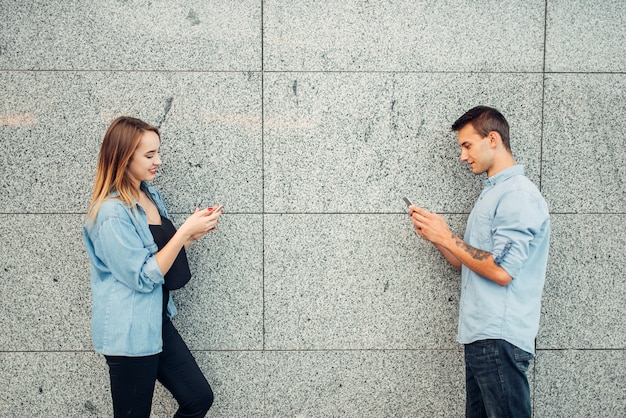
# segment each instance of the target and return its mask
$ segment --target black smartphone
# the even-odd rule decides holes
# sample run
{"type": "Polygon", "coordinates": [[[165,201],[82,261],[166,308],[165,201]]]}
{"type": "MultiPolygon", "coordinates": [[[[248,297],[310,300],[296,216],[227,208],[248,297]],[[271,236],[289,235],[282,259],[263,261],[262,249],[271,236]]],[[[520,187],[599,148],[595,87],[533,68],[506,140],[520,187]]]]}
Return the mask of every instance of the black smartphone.
{"type": "Polygon", "coordinates": [[[406,197],[403,197],[403,199],[407,206],[408,207],[414,204],[406,197]]]}

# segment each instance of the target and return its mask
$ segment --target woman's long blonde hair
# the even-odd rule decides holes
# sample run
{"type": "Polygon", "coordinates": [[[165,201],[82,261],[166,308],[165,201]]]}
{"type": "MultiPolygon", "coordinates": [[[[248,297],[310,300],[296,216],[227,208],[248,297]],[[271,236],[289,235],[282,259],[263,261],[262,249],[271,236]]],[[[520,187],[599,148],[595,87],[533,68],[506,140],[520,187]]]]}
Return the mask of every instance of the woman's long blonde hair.
{"type": "Polygon", "coordinates": [[[127,168],[143,134],[148,131],[155,132],[160,138],[160,134],[157,128],[133,117],[121,116],[114,120],[109,127],[104,137],[100,152],[96,171],[96,175],[91,202],[87,211],[88,217],[93,222],[101,205],[111,193],[116,191],[119,198],[129,207],[133,206],[135,201],[138,197],[127,172],[127,168]]]}

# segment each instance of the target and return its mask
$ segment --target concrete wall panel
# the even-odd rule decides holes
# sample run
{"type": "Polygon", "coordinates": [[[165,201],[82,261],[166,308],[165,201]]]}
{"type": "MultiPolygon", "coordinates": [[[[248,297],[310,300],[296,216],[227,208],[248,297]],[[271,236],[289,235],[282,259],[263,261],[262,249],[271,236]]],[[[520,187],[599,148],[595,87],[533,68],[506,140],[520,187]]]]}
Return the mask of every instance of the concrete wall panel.
{"type": "Polygon", "coordinates": [[[107,0],[96,2],[50,2],[38,0],[30,2],[3,2],[0,31],[1,45],[0,68],[11,70],[114,70],[128,71],[139,70],[172,71],[188,70],[201,71],[260,71],[261,59],[261,3],[253,0],[212,1],[194,0],[181,2],[155,1],[123,1],[107,0]]]}
{"type": "Polygon", "coordinates": [[[552,72],[623,72],[626,68],[626,40],[624,36],[624,28],[626,24],[626,12],[620,0],[605,0],[601,3],[588,0],[579,0],[574,2],[559,0],[547,1],[546,41],[546,70],[552,72]]]}
{"type": "Polygon", "coordinates": [[[156,181],[172,212],[189,213],[197,203],[210,204],[219,200],[230,200],[229,210],[261,210],[261,79],[258,73],[86,72],[0,72],[0,79],[7,88],[3,95],[6,109],[0,118],[0,162],[4,174],[0,180],[2,212],[18,213],[85,212],[89,203],[98,151],[107,127],[119,115],[134,115],[161,128],[163,164],[160,169],[163,178],[156,181]]]}
{"type": "MultiPolygon", "coordinates": [[[[175,321],[217,394],[210,417],[464,416],[463,349],[455,341],[460,279],[433,248],[414,235],[401,196],[443,215],[459,235],[483,181],[458,162],[459,150],[449,124],[477,103],[496,106],[509,118],[513,153],[547,198],[554,227],[536,359],[530,371],[534,417],[624,417],[624,287],[622,283],[626,203],[624,99],[624,7],[617,1],[428,2],[407,0],[324,2],[230,0],[222,1],[107,0],[99,2],[3,2],[0,12],[0,297],[6,333],[0,336],[0,411],[6,416],[111,417],[107,367],[91,349],[89,266],[79,233],[90,196],[97,153],[107,126],[117,115],[130,114],[161,127],[163,164],[155,181],[177,225],[198,205],[228,202],[220,227],[189,251],[194,280],[174,295],[181,312],[175,321]]],[[[152,417],[173,416],[177,404],[163,387],[156,386],[152,417]]]]}
{"type": "Polygon", "coordinates": [[[463,3],[448,1],[435,2],[406,0],[384,2],[346,1],[340,3],[284,1],[264,1],[264,69],[271,71],[424,71],[428,72],[467,71],[487,72],[542,71],[544,4],[536,0],[530,1],[463,3]]]}
{"type": "Polygon", "coordinates": [[[626,195],[623,191],[626,183],[626,154],[625,150],[626,122],[623,117],[626,106],[626,76],[622,74],[557,74],[546,76],[545,86],[542,188],[552,210],[557,212],[576,213],[626,213],[626,195]]]}
{"type": "Polygon", "coordinates": [[[552,232],[549,264],[543,301],[542,321],[538,339],[538,347],[548,349],[618,349],[626,347],[626,305],[623,298],[626,293],[626,285],[623,279],[624,266],[620,256],[626,249],[626,223],[623,215],[570,215],[552,215],[552,232]],[[607,240],[607,235],[613,238],[607,240]]]}
{"type": "Polygon", "coordinates": [[[549,417],[554,418],[599,416],[606,417],[620,417],[626,415],[626,401],[624,393],[624,383],[626,379],[625,359],[624,350],[557,350],[540,352],[536,361],[536,380],[534,400],[535,416],[539,418],[549,417]]]}
{"type": "Polygon", "coordinates": [[[497,106],[510,115],[515,147],[521,163],[526,165],[530,177],[538,183],[541,146],[541,77],[534,74],[519,75],[334,73],[272,73],[264,79],[265,98],[264,115],[265,208],[267,212],[361,212],[370,213],[404,211],[401,194],[411,194],[416,203],[435,211],[455,213],[469,211],[482,186],[482,181],[459,162],[460,151],[455,134],[449,131],[451,124],[468,109],[479,104],[497,106]]]}

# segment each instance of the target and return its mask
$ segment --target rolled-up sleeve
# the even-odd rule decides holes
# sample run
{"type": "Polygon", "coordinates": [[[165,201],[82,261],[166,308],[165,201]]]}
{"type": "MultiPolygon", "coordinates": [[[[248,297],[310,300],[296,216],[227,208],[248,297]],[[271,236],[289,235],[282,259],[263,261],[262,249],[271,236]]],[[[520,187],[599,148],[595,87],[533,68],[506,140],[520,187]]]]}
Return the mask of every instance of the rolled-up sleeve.
{"type": "Polygon", "coordinates": [[[525,191],[513,191],[503,196],[498,205],[492,225],[493,237],[493,247],[492,254],[495,262],[505,270],[513,279],[517,276],[529,256],[531,242],[540,229],[546,217],[541,204],[533,195],[525,191]]]}
{"type": "Polygon", "coordinates": [[[130,288],[140,292],[151,292],[155,286],[164,283],[164,277],[152,252],[146,247],[131,220],[116,216],[105,219],[99,226],[97,236],[95,237],[94,248],[96,256],[108,267],[114,279],[118,280],[130,288]]]}

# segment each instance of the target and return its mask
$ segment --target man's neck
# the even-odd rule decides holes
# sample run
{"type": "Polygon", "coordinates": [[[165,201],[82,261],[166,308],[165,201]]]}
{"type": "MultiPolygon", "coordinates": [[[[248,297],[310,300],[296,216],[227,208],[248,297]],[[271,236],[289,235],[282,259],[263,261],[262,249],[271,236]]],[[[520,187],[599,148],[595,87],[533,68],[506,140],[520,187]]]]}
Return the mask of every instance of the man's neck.
{"type": "Polygon", "coordinates": [[[493,165],[487,170],[487,175],[489,179],[504,170],[516,165],[516,163],[513,157],[510,153],[506,152],[507,153],[499,158],[497,158],[493,165]]]}

